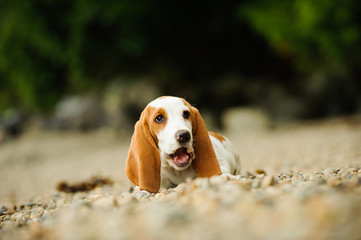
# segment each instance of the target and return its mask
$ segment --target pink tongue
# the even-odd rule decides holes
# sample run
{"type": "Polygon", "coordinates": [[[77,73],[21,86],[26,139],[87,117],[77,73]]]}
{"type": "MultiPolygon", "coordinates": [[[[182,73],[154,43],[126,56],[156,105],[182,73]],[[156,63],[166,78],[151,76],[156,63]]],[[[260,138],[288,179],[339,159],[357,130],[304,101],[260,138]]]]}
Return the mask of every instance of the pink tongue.
{"type": "Polygon", "coordinates": [[[174,157],[173,156],[173,160],[177,163],[184,163],[189,161],[189,156],[185,148],[182,148],[177,150],[174,157]]]}
{"type": "Polygon", "coordinates": [[[184,163],[188,161],[189,159],[189,155],[187,154],[179,154],[181,155],[177,155],[174,157],[174,161],[178,163],[184,163]]]}

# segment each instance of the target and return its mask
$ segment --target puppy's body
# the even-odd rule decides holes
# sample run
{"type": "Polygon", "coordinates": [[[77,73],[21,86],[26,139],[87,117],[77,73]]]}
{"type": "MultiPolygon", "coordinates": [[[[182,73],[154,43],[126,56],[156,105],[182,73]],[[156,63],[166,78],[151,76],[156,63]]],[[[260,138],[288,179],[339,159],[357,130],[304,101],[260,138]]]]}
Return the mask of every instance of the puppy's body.
{"type": "Polygon", "coordinates": [[[203,177],[208,177],[221,174],[233,175],[240,174],[240,167],[239,158],[237,153],[229,140],[222,136],[212,132],[208,133],[199,112],[187,102],[183,99],[175,97],[161,97],[148,104],[136,126],[128,156],[126,172],[129,178],[134,184],[138,185],[140,189],[155,192],[162,188],[167,188],[175,186],[183,182],[188,178],[203,177]]]}
{"type": "Polygon", "coordinates": [[[240,162],[238,153],[230,141],[225,137],[215,133],[211,132],[209,133],[213,148],[215,152],[221,170],[223,174],[232,175],[240,175],[240,162]]]}

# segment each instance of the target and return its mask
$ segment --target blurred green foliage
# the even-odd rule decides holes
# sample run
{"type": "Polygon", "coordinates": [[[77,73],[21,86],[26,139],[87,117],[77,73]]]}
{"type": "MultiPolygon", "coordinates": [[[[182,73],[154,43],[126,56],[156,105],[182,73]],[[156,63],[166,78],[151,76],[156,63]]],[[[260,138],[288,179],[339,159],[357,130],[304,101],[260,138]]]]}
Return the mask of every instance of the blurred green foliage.
{"type": "Polygon", "coordinates": [[[360,4],[358,0],[332,1],[322,0],[318,1],[304,0],[284,1],[280,0],[236,1],[184,1],[106,0],[102,1],[90,0],[33,0],[29,1],[15,0],[7,1],[1,0],[0,5],[0,110],[12,106],[23,107],[32,111],[49,111],[64,94],[102,89],[112,78],[122,74],[137,76],[152,76],[167,94],[185,95],[197,88],[198,99],[222,98],[234,104],[246,103],[250,101],[249,92],[266,82],[258,79],[267,78],[267,82],[296,87],[300,77],[320,73],[327,76],[340,73],[350,79],[353,88],[360,86],[355,78],[360,68],[360,4]]]}
{"type": "Polygon", "coordinates": [[[265,0],[251,2],[242,6],[240,10],[240,15],[244,17],[251,25],[270,45],[277,53],[286,57],[293,57],[295,63],[300,70],[308,72],[311,71],[332,71],[333,67],[341,68],[346,68],[360,64],[360,15],[360,3],[354,0],[336,1],[321,0],[317,1],[308,0],[278,1],[270,1],[265,0]]]}
{"type": "Polygon", "coordinates": [[[27,108],[34,110],[50,109],[63,93],[69,91],[80,91],[89,90],[98,86],[100,80],[115,73],[118,64],[120,64],[123,56],[140,54],[143,47],[142,39],[137,33],[141,24],[138,20],[146,9],[150,10],[147,3],[139,4],[128,1],[71,1],[41,0],[27,1],[15,0],[13,1],[1,1],[0,10],[0,97],[0,107],[5,107],[11,105],[23,105],[27,108]]]}

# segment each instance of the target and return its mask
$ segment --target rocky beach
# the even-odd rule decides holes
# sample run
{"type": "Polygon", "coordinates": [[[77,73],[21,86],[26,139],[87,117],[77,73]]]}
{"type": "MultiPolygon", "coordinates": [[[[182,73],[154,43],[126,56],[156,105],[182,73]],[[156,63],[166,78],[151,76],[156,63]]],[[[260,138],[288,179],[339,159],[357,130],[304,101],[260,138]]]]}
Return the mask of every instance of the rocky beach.
{"type": "Polygon", "coordinates": [[[308,122],[290,125],[267,131],[243,134],[234,132],[227,135],[239,152],[242,166],[242,174],[234,179],[218,176],[208,179],[200,178],[183,183],[175,188],[162,190],[158,193],[144,196],[135,190],[125,177],[124,168],[130,137],[116,134],[109,130],[101,130],[90,133],[49,133],[30,132],[18,139],[0,145],[0,239],[356,239],[361,239],[361,122],[359,116],[324,121],[308,122]]]}

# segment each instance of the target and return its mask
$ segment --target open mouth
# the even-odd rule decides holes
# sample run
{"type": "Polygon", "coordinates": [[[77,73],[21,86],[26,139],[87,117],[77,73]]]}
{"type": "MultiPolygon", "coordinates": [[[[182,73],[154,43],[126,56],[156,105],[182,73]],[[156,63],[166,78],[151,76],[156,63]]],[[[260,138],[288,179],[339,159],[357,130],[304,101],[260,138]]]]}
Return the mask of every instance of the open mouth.
{"type": "Polygon", "coordinates": [[[170,154],[170,158],[171,157],[174,164],[178,167],[182,168],[188,166],[190,162],[193,157],[193,153],[188,153],[186,147],[183,147],[178,149],[172,154],[170,154]]]}

